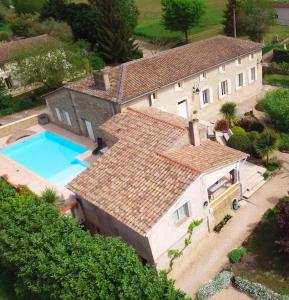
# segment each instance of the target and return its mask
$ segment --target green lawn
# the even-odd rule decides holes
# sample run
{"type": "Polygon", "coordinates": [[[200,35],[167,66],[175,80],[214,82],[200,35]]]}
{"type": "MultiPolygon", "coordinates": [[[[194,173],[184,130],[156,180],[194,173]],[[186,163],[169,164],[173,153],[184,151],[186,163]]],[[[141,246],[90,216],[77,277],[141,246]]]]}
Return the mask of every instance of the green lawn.
{"type": "MultiPolygon", "coordinates": [[[[138,25],[135,31],[136,35],[142,36],[151,39],[182,39],[184,34],[177,32],[172,32],[165,30],[161,23],[161,0],[135,0],[137,6],[140,12],[139,18],[138,25]]],[[[222,32],[222,27],[221,23],[222,21],[223,11],[225,7],[226,0],[205,0],[207,6],[207,10],[206,14],[202,19],[200,25],[192,29],[190,33],[190,40],[192,41],[201,39],[216,35],[222,32]]]]}
{"type": "Polygon", "coordinates": [[[273,218],[260,223],[244,245],[248,252],[247,256],[239,263],[233,265],[233,270],[235,274],[252,281],[260,283],[275,291],[280,294],[289,294],[289,260],[279,252],[277,245],[275,244],[274,227],[273,218]]]}
{"type": "Polygon", "coordinates": [[[269,83],[267,84],[278,86],[289,87],[289,75],[273,74],[267,74],[265,75],[264,76],[264,82],[269,83]]]}

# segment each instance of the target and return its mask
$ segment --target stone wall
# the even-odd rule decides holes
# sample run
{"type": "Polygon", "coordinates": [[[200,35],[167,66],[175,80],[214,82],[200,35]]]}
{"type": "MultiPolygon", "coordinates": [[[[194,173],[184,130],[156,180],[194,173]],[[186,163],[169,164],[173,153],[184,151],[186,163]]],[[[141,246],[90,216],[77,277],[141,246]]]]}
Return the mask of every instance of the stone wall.
{"type": "Polygon", "coordinates": [[[37,124],[38,124],[38,115],[35,115],[28,117],[2,126],[0,126],[0,138],[14,134],[26,129],[37,124]]]}

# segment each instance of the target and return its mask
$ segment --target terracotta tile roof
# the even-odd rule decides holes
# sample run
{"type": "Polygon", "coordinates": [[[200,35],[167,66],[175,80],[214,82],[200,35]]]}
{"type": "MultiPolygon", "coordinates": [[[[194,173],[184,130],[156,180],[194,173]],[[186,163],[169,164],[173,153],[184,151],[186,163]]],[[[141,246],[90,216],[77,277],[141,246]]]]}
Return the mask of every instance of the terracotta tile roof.
{"type": "Polygon", "coordinates": [[[162,52],[153,57],[140,59],[122,64],[119,68],[115,69],[115,67],[111,69],[111,76],[112,80],[119,81],[119,84],[115,83],[110,91],[105,93],[102,91],[93,88],[93,82],[91,78],[87,81],[83,80],[76,84],[66,86],[69,88],[112,101],[125,102],[144,94],[147,94],[162,87],[173,83],[190,76],[200,73],[213,67],[247,54],[261,49],[263,45],[251,41],[221,36],[217,36],[212,38],[162,52]]]}
{"type": "Polygon", "coordinates": [[[198,146],[187,145],[180,148],[175,149],[171,149],[164,153],[163,156],[174,161],[184,165],[193,169],[197,172],[203,173],[208,171],[230,163],[233,161],[237,161],[247,157],[248,155],[244,153],[222,145],[216,142],[211,141],[207,141],[198,146]]]}
{"type": "Polygon", "coordinates": [[[273,5],[272,6],[275,8],[289,8],[289,3],[283,2],[275,2],[271,4],[273,5]]]}
{"type": "Polygon", "coordinates": [[[0,62],[5,62],[10,60],[13,59],[15,52],[26,47],[31,47],[29,46],[37,45],[40,43],[45,43],[55,39],[45,33],[44,35],[37,36],[29,38],[16,40],[15,41],[5,42],[1,42],[0,45],[0,62]]]}
{"type": "MultiPolygon", "coordinates": [[[[139,111],[130,109],[126,112],[118,114],[102,125],[102,129],[116,137],[117,141],[107,152],[96,160],[90,167],[69,183],[69,189],[95,205],[131,228],[143,235],[151,228],[196,178],[201,173],[189,165],[167,157],[168,150],[177,146],[178,141],[182,140],[188,133],[183,118],[151,108],[139,111]]],[[[221,160],[221,156],[216,159],[221,160]]],[[[226,161],[230,160],[229,156],[226,161]]],[[[230,159],[235,159],[235,156],[230,159]]]]}

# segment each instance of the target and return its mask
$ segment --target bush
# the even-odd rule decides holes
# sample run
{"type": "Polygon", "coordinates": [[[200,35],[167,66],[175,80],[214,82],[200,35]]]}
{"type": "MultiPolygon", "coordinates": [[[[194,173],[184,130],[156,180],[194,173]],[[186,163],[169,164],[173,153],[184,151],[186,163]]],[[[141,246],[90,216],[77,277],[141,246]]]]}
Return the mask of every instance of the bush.
{"type": "Polygon", "coordinates": [[[248,138],[249,138],[252,143],[256,143],[254,142],[259,138],[260,134],[256,131],[251,131],[247,133],[248,138]]]}
{"type": "Polygon", "coordinates": [[[230,285],[232,277],[233,277],[233,273],[228,271],[224,271],[220,273],[212,280],[199,289],[196,295],[196,300],[204,300],[208,299],[219,292],[223,289],[228,287],[230,285]]]}
{"type": "Polygon", "coordinates": [[[246,293],[254,299],[261,300],[275,300],[279,299],[281,300],[281,296],[278,294],[267,288],[261,284],[257,283],[254,283],[239,277],[235,277],[234,284],[236,288],[242,292],[246,293]]]}
{"type": "Polygon", "coordinates": [[[104,68],[105,66],[105,64],[102,58],[96,53],[92,52],[93,53],[89,53],[88,58],[90,65],[92,70],[100,70],[104,68]]]}
{"type": "Polygon", "coordinates": [[[227,215],[226,215],[221,222],[216,225],[213,230],[218,233],[221,231],[221,230],[232,217],[233,216],[227,215]]]}
{"type": "Polygon", "coordinates": [[[229,139],[227,145],[232,148],[246,153],[250,153],[252,148],[252,144],[250,140],[247,135],[241,134],[233,134],[229,139]]]}
{"type": "Polygon", "coordinates": [[[265,98],[262,101],[262,105],[264,109],[265,112],[269,115],[272,122],[280,131],[289,132],[289,90],[287,89],[281,88],[270,92],[266,94],[265,98]]]}
{"type": "Polygon", "coordinates": [[[10,27],[14,35],[24,37],[28,37],[29,35],[29,29],[35,24],[37,17],[37,16],[30,14],[24,14],[20,16],[13,16],[9,18],[10,27]]]}
{"type": "Polygon", "coordinates": [[[119,238],[105,237],[97,234],[93,236],[79,227],[74,219],[60,215],[57,209],[46,203],[28,195],[20,196],[4,179],[0,179],[0,269],[10,270],[15,277],[15,289],[19,298],[26,295],[26,299],[49,299],[53,300],[70,299],[149,299],[187,299],[183,292],[175,289],[173,281],[169,280],[164,272],[158,273],[155,268],[142,265],[134,249],[123,242],[119,238]]]}
{"type": "Polygon", "coordinates": [[[274,49],[273,51],[273,55],[272,62],[281,63],[285,62],[289,63],[289,50],[285,49],[274,49]]]}
{"type": "Polygon", "coordinates": [[[10,41],[11,37],[10,39],[10,34],[7,32],[3,32],[5,31],[1,32],[0,33],[0,41],[5,42],[10,41]]]}
{"type": "Polygon", "coordinates": [[[277,213],[276,215],[275,234],[278,240],[278,241],[275,242],[279,245],[281,251],[289,257],[289,197],[284,197],[284,198],[280,200],[276,207],[277,213]]]}
{"type": "Polygon", "coordinates": [[[230,258],[231,263],[236,263],[240,261],[242,257],[246,255],[246,251],[245,249],[241,247],[241,248],[234,249],[229,252],[228,254],[229,260],[230,258]]]}
{"type": "Polygon", "coordinates": [[[41,200],[49,204],[55,205],[59,203],[60,199],[57,194],[57,193],[54,189],[46,187],[42,193],[41,194],[41,200]]]}
{"type": "Polygon", "coordinates": [[[246,131],[241,127],[237,126],[235,126],[231,128],[231,130],[233,133],[234,134],[246,135],[246,131]]]}
{"type": "Polygon", "coordinates": [[[272,159],[267,162],[268,161],[264,161],[263,164],[267,169],[268,171],[273,172],[278,169],[280,169],[282,165],[282,161],[281,161],[277,159],[272,159]]]}
{"type": "MultiPolygon", "coordinates": [[[[288,87],[289,85],[289,75],[273,74],[265,74],[264,77],[264,82],[265,82],[271,85],[284,87],[288,87]]],[[[255,108],[258,110],[256,107],[255,108]]]]}
{"type": "Polygon", "coordinates": [[[220,120],[218,120],[215,125],[215,130],[217,131],[221,131],[225,132],[229,130],[229,124],[226,120],[222,119],[220,120]]]}
{"type": "Polygon", "coordinates": [[[257,131],[255,132],[261,133],[263,132],[265,128],[263,124],[259,122],[255,121],[257,122],[254,122],[252,123],[249,131],[257,131]]]}
{"type": "Polygon", "coordinates": [[[42,7],[45,0],[12,0],[13,5],[17,14],[30,13],[40,12],[42,7]]]}
{"type": "Polygon", "coordinates": [[[282,151],[289,151],[289,134],[282,133],[280,134],[280,138],[279,149],[282,151]]]}

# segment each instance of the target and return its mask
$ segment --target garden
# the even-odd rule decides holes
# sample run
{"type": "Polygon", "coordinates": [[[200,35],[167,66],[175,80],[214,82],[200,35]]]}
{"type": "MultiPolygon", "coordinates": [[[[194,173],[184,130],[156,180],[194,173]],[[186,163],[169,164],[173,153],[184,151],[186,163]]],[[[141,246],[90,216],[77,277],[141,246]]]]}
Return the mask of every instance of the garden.
{"type": "Polygon", "coordinates": [[[263,117],[259,119],[255,116],[253,112],[249,112],[243,116],[238,116],[236,104],[232,102],[224,103],[220,110],[223,115],[223,119],[217,121],[214,128],[218,131],[231,132],[227,145],[230,147],[244,152],[250,154],[249,160],[256,164],[263,164],[268,170],[264,175],[265,179],[274,174],[281,167],[282,162],[272,155],[278,150],[289,154],[289,89],[280,88],[267,93],[263,99],[256,104],[256,109],[262,112],[263,117]]]}

